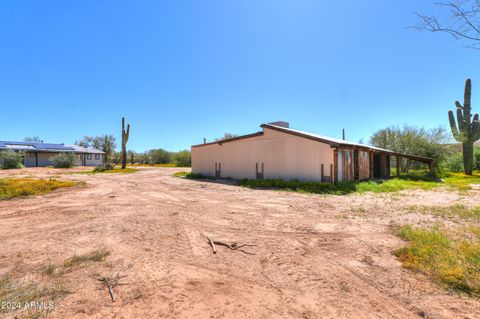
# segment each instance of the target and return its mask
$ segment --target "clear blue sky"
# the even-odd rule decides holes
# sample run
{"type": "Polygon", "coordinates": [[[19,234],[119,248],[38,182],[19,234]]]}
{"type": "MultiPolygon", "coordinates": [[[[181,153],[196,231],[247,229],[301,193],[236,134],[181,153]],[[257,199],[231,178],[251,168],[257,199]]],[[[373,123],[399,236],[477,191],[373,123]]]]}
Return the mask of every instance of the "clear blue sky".
{"type": "Polygon", "coordinates": [[[138,151],[160,147],[173,151],[188,148],[206,138],[210,140],[227,132],[242,134],[257,131],[261,123],[279,120],[289,121],[294,128],[339,137],[344,126],[349,140],[367,139],[376,130],[390,125],[403,124],[447,127],[447,110],[453,107],[454,100],[462,98],[465,78],[473,79],[473,107],[480,109],[480,52],[465,48],[445,35],[415,32],[406,28],[416,23],[415,11],[432,13],[434,0],[351,0],[337,1],[315,0],[244,0],[98,1],[2,0],[0,4],[0,103],[1,115],[0,140],[23,140],[25,136],[38,135],[46,141],[71,143],[85,135],[112,133],[120,138],[120,121],[123,113],[132,125],[129,148],[138,151]]]}

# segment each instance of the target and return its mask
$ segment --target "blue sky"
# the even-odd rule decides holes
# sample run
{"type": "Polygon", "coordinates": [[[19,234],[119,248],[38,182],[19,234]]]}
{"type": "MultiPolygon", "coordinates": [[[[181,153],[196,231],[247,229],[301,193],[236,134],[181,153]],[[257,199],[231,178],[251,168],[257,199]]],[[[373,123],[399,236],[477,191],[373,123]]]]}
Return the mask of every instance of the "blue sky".
{"type": "Polygon", "coordinates": [[[220,136],[225,132],[241,134],[257,131],[261,123],[279,120],[289,121],[292,127],[339,138],[344,127],[349,140],[367,139],[374,131],[387,126],[407,123],[426,127],[447,126],[447,113],[456,99],[462,99],[465,79],[470,76],[473,81],[473,107],[480,106],[480,63],[478,51],[466,49],[446,35],[414,32],[406,27],[417,23],[413,11],[429,13],[437,10],[429,0],[351,0],[337,1],[315,0],[261,0],[81,1],[27,1],[5,0],[0,2],[0,105],[1,113],[0,140],[23,140],[25,136],[38,135],[46,141],[71,143],[85,135],[114,134],[119,138],[121,115],[125,115],[132,126],[129,148],[138,151],[160,147],[174,151],[220,136]]]}

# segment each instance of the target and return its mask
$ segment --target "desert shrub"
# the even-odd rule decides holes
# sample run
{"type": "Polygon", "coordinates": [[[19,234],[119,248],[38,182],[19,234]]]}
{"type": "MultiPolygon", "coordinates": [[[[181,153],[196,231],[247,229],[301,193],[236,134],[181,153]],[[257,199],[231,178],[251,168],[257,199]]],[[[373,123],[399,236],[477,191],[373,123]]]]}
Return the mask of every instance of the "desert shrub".
{"type": "Polygon", "coordinates": [[[171,155],[168,151],[161,149],[154,149],[149,151],[148,150],[147,156],[148,164],[166,164],[171,162],[171,155]]]}
{"type": "Polygon", "coordinates": [[[178,167],[190,167],[191,165],[191,155],[190,151],[186,150],[175,153],[173,153],[172,158],[174,164],[178,167]]]}
{"type": "Polygon", "coordinates": [[[475,145],[474,152],[474,169],[479,170],[480,170],[480,148],[476,146],[475,145]]]}
{"type": "Polygon", "coordinates": [[[456,172],[463,172],[463,156],[461,152],[458,152],[446,158],[446,159],[444,163],[444,167],[447,171],[456,172]]]}
{"type": "Polygon", "coordinates": [[[10,150],[5,150],[7,151],[1,151],[0,154],[0,165],[2,169],[11,169],[22,168],[23,166],[23,160],[22,153],[15,152],[10,150]]]}
{"type": "Polygon", "coordinates": [[[76,158],[75,154],[71,153],[60,153],[50,158],[50,161],[54,162],[54,166],[57,168],[69,168],[73,167],[76,158]]]}
{"type": "Polygon", "coordinates": [[[110,163],[106,163],[95,167],[94,172],[102,172],[110,170],[112,170],[116,167],[112,164],[110,163]]]}

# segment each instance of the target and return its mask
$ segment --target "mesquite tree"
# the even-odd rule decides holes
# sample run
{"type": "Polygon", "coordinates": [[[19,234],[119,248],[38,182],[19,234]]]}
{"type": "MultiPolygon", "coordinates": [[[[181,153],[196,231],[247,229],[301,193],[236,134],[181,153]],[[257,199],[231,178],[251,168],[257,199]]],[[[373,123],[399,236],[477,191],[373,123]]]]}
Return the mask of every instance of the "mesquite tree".
{"type": "Polygon", "coordinates": [[[471,81],[469,78],[466,82],[465,89],[464,102],[463,106],[457,101],[455,102],[458,127],[455,121],[454,113],[450,110],[448,114],[449,116],[449,120],[453,136],[457,141],[462,143],[463,151],[464,172],[468,175],[472,175],[473,159],[474,143],[480,139],[480,131],[479,114],[475,113],[472,120],[471,109],[471,81]]]}
{"type": "Polygon", "coordinates": [[[120,168],[124,169],[126,168],[127,160],[127,153],[126,146],[128,142],[130,129],[130,124],[127,125],[127,129],[125,131],[125,119],[126,118],[122,117],[122,157],[121,155],[122,161],[122,167],[120,168]]]}

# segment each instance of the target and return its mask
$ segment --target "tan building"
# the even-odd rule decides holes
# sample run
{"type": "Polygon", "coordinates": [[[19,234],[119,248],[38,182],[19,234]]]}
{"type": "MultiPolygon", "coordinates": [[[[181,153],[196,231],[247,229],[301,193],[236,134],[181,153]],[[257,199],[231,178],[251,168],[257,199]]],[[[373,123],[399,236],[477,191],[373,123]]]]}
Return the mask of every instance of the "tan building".
{"type": "Polygon", "coordinates": [[[355,180],[363,180],[373,178],[390,178],[390,156],[398,158],[402,157],[426,163],[433,173],[433,160],[429,158],[397,153],[388,150],[309,133],[289,128],[289,124],[285,122],[275,122],[261,125],[262,131],[255,133],[224,140],[201,144],[192,146],[192,172],[219,178],[252,179],[275,179],[328,182],[333,182],[355,180]]]}

